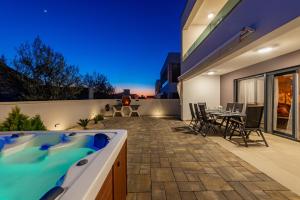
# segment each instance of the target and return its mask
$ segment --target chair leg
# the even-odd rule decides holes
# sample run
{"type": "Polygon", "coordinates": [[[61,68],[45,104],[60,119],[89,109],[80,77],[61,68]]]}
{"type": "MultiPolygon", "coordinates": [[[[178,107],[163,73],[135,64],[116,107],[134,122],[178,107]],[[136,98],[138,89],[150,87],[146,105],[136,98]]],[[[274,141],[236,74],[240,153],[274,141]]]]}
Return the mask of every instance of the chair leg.
{"type": "Polygon", "coordinates": [[[240,132],[245,144],[245,147],[248,147],[248,145],[245,132],[244,130],[240,128],[240,132]]]}
{"type": "Polygon", "coordinates": [[[270,147],[269,146],[261,130],[258,130],[258,131],[264,142],[266,146],[266,147],[270,147]]]}
{"type": "Polygon", "coordinates": [[[192,118],[188,126],[192,126],[193,122],[194,122],[194,118],[192,118]]]}
{"type": "Polygon", "coordinates": [[[236,128],[238,127],[236,126],[238,125],[234,124],[230,126],[233,127],[229,138],[231,140],[232,137],[236,128]]]}
{"type": "Polygon", "coordinates": [[[203,129],[202,134],[203,132],[202,136],[205,137],[206,137],[209,130],[209,128],[207,124],[205,123],[204,122],[203,129]]]}
{"type": "Polygon", "coordinates": [[[203,128],[203,122],[202,123],[200,120],[199,125],[198,131],[200,134],[203,128]]]}

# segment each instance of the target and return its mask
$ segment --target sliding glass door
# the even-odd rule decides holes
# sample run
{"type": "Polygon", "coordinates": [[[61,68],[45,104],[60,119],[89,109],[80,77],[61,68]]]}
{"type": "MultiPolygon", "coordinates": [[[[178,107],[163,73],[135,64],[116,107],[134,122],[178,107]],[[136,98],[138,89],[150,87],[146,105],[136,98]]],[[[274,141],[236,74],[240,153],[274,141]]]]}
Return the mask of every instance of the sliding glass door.
{"type": "Polygon", "coordinates": [[[288,73],[284,74],[274,75],[273,96],[273,132],[284,134],[290,137],[294,137],[295,131],[295,119],[294,121],[295,115],[295,102],[297,102],[295,98],[295,93],[297,93],[296,88],[296,73],[288,73]]]}
{"type": "Polygon", "coordinates": [[[292,69],[286,69],[265,73],[264,75],[260,75],[247,78],[239,79],[235,80],[235,100],[245,104],[257,104],[265,106],[263,120],[261,126],[267,132],[276,134],[300,140],[300,67],[296,67],[292,69]]]}
{"type": "MultiPolygon", "coordinates": [[[[265,77],[263,76],[255,76],[257,77],[253,77],[245,79],[238,80],[237,91],[237,101],[241,103],[244,103],[244,108],[246,108],[246,105],[249,104],[264,105],[265,97],[265,77]]],[[[261,123],[261,128],[265,128],[264,118],[265,118],[263,115],[261,123]]]]}

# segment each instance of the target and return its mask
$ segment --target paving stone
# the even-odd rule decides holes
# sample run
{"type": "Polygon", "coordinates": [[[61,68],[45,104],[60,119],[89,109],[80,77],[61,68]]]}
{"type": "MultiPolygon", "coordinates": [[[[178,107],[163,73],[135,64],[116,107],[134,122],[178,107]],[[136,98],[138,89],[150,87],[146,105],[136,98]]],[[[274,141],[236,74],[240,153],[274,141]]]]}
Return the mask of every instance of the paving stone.
{"type": "Polygon", "coordinates": [[[176,182],[164,182],[165,190],[167,199],[174,200],[181,200],[180,194],[177,186],[176,182]]]}
{"type": "Polygon", "coordinates": [[[289,190],[280,184],[274,181],[257,181],[259,182],[254,182],[257,186],[263,190],[289,190]]]}
{"type": "Polygon", "coordinates": [[[214,191],[233,190],[231,186],[226,182],[225,182],[223,178],[216,174],[199,174],[199,177],[202,183],[208,191],[209,190],[214,191]]]}
{"type": "Polygon", "coordinates": [[[189,173],[186,173],[186,174],[188,181],[200,181],[199,177],[198,176],[199,173],[191,173],[193,174],[189,173]]]}
{"type": "Polygon", "coordinates": [[[254,194],[249,191],[239,182],[231,182],[230,184],[232,187],[243,199],[248,200],[255,200],[257,199],[254,194]]]}
{"type": "Polygon", "coordinates": [[[287,199],[287,197],[286,197],[278,191],[265,191],[266,195],[267,193],[269,197],[270,195],[270,198],[274,200],[278,200],[287,199]]]}
{"type": "Polygon", "coordinates": [[[164,186],[165,185],[161,182],[152,182],[152,200],[166,200],[166,196],[164,186]]]}
{"type": "Polygon", "coordinates": [[[247,168],[241,167],[235,167],[235,169],[241,173],[241,174],[247,178],[247,180],[252,181],[259,181],[262,179],[254,173],[251,172],[246,169],[247,168]]]}
{"type": "Polygon", "coordinates": [[[201,182],[177,182],[178,186],[180,191],[185,192],[197,191],[201,191],[205,190],[205,189],[201,182]]]}
{"type": "Polygon", "coordinates": [[[136,200],[151,200],[151,193],[136,193],[136,200]]]}
{"type": "Polygon", "coordinates": [[[209,191],[204,191],[202,192],[196,192],[195,194],[197,199],[200,200],[226,200],[226,198],[221,192],[209,191]]]}
{"type": "Polygon", "coordinates": [[[181,198],[183,200],[197,200],[196,196],[195,196],[194,192],[180,192],[181,198]]]}
{"type": "Polygon", "coordinates": [[[298,196],[290,191],[256,168],[233,154],[211,140],[207,137],[191,134],[191,130],[183,131],[186,128],[184,123],[175,119],[162,119],[146,117],[141,117],[137,118],[112,118],[103,121],[106,129],[124,129],[128,130],[128,135],[127,144],[128,150],[127,154],[128,172],[128,193],[127,200],[136,200],[145,199],[160,200],[187,199],[191,200],[198,199],[217,199],[238,200],[243,199],[247,200],[254,199],[277,199],[300,200],[298,196]]]}
{"type": "Polygon", "coordinates": [[[128,175],[128,192],[151,192],[151,180],[149,175],[128,175]]]}
{"type": "Polygon", "coordinates": [[[136,193],[128,193],[126,199],[127,200],[136,200],[136,193]]]}
{"type": "Polygon", "coordinates": [[[184,172],[181,168],[172,168],[174,176],[175,176],[175,180],[178,181],[186,181],[188,180],[187,177],[184,172]]]}
{"type": "Polygon", "coordinates": [[[167,158],[160,158],[160,166],[163,167],[171,167],[170,162],[169,164],[169,159],[167,158]]]}
{"type": "Polygon", "coordinates": [[[270,199],[270,196],[268,195],[254,183],[252,182],[242,182],[242,183],[247,189],[249,191],[255,195],[258,199],[270,199]]]}
{"type": "Polygon", "coordinates": [[[229,167],[225,166],[227,167],[221,167],[215,168],[218,173],[227,181],[248,181],[248,180],[244,175],[234,168],[233,167],[229,167]]]}
{"type": "Polygon", "coordinates": [[[151,168],[151,180],[154,181],[159,181],[164,182],[175,181],[175,179],[171,168],[151,168]]]}
{"type": "Polygon", "coordinates": [[[236,191],[232,190],[228,191],[224,191],[222,192],[227,199],[230,200],[242,200],[242,198],[236,191]]]}

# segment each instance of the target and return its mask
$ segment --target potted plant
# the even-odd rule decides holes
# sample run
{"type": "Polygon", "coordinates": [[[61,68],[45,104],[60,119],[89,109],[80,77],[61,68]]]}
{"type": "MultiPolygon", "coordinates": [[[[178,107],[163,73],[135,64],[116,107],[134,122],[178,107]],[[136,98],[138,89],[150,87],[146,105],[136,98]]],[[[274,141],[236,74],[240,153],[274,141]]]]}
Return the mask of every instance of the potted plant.
{"type": "Polygon", "coordinates": [[[82,127],[82,128],[86,130],[87,128],[87,126],[90,121],[90,119],[86,119],[88,118],[84,119],[79,119],[78,123],[76,123],[82,127]]]}
{"type": "Polygon", "coordinates": [[[104,119],[103,115],[99,114],[97,115],[93,118],[94,122],[94,124],[96,124],[100,121],[104,120],[104,119]]]}

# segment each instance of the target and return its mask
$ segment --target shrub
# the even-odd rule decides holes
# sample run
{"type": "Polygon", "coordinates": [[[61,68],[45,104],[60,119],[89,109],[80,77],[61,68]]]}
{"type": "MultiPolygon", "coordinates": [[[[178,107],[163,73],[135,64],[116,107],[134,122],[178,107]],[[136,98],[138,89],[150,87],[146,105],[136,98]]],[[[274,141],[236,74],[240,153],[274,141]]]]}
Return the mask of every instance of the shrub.
{"type": "Polygon", "coordinates": [[[79,119],[79,122],[77,124],[81,126],[83,129],[87,129],[87,126],[90,120],[88,119],[79,119]]]}
{"type": "Polygon", "coordinates": [[[21,113],[20,108],[16,106],[12,110],[9,114],[5,121],[4,121],[0,127],[0,130],[3,131],[27,131],[42,130],[46,130],[46,128],[43,123],[39,115],[34,116],[36,117],[31,118],[21,113]]]}
{"type": "Polygon", "coordinates": [[[41,119],[40,115],[37,115],[33,117],[30,119],[30,126],[31,130],[46,130],[46,128],[41,119]]]}
{"type": "Polygon", "coordinates": [[[104,119],[103,115],[100,114],[96,115],[93,119],[95,124],[96,124],[100,121],[104,120],[104,119]]]}
{"type": "Polygon", "coordinates": [[[2,131],[20,131],[24,130],[24,129],[27,125],[28,121],[28,117],[20,112],[20,108],[16,107],[15,108],[14,107],[10,113],[9,114],[7,119],[2,123],[1,128],[2,131]]]}

